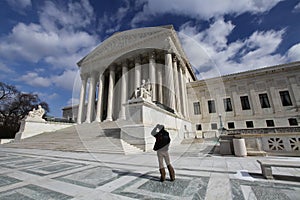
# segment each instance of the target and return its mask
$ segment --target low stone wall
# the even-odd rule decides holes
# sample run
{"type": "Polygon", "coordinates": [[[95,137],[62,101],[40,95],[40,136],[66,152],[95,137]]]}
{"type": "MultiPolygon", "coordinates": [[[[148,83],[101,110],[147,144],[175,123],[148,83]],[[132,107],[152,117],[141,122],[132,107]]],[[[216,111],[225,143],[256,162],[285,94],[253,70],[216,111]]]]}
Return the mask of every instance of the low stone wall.
{"type": "Polygon", "coordinates": [[[75,124],[67,123],[54,122],[40,121],[33,121],[23,120],[22,119],[20,128],[19,130],[15,137],[15,141],[19,141],[22,139],[34,136],[40,134],[44,132],[50,132],[65,128],[69,127],[74,125],[75,124]]]}
{"type": "Polygon", "coordinates": [[[243,134],[239,135],[239,137],[244,138],[246,142],[247,151],[248,150],[266,151],[269,155],[271,154],[274,155],[283,155],[300,156],[300,133],[270,133],[268,134],[243,134]]]}

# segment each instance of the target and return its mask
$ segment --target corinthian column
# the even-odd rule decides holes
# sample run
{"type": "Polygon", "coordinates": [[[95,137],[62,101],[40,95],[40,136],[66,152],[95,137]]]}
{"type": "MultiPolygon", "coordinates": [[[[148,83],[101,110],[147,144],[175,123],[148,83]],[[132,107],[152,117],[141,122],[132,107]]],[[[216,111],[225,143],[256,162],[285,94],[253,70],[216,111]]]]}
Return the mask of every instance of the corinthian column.
{"type": "Polygon", "coordinates": [[[112,116],[113,106],[113,93],[114,89],[115,75],[114,67],[112,67],[110,68],[109,77],[109,86],[108,93],[107,110],[107,117],[105,121],[111,121],[113,120],[112,116]]]}
{"type": "Polygon", "coordinates": [[[182,102],[181,107],[182,113],[186,118],[186,111],[185,108],[186,110],[185,102],[186,104],[185,98],[185,94],[184,96],[185,91],[184,86],[185,88],[185,81],[183,76],[183,72],[181,66],[179,68],[179,77],[180,85],[181,97],[180,95],[181,99],[181,104],[182,102]]]}
{"type": "Polygon", "coordinates": [[[163,66],[159,65],[157,67],[156,73],[157,71],[157,87],[158,85],[157,89],[158,89],[156,98],[158,102],[161,102],[159,103],[163,104],[163,89],[162,74],[162,67],[163,66]]]}
{"type": "Polygon", "coordinates": [[[95,101],[95,97],[96,81],[96,75],[97,75],[96,73],[92,73],[92,75],[90,81],[89,94],[88,98],[87,115],[86,122],[89,123],[93,120],[94,113],[95,101]]]}
{"type": "Polygon", "coordinates": [[[141,60],[140,56],[137,56],[135,59],[135,82],[134,86],[135,86],[134,90],[135,90],[139,87],[141,86],[141,60]]]}
{"type": "Polygon", "coordinates": [[[152,101],[156,101],[156,86],[155,69],[155,64],[156,66],[155,59],[155,53],[154,51],[150,53],[149,54],[149,72],[150,82],[152,86],[152,101]]]}
{"type": "Polygon", "coordinates": [[[81,124],[83,120],[83,112],[85,104],[86,88],[87,82],[87,78],[89,78],[85,75],[81,75],[81,82],[82,80],[81,86],[80,99],[78,111],[77,122],[79,124],[81,124]]]}
{"type": "Polygon", "coordinates": [[[173,69],[172,66],[172,54],[168,52],[168,53],[165,54],[165,76],[167,91],[167,98],[169,101],[169,105],[174,111],[175,109],[175,104],[174,87],[173,69]]]}
{"type": "Polygon", "coordinates": [[[174,56],[173,63],[174,80],[175,92],[176,106],[176,110],[179,114],[181,113],[180,106],[181,102],[180,101],[180,92],[179,87],[178,72],[177,62],[177,58],[178,57],[174,56]]]}
{"type": "Polygon", "coordinates": [[[122,69],[121,86],[121,109],[119,114],[119,118],[120,120],[124,120],[126,119],[125,112],[125,106],[122,104],[125,104],[127,99],[128,99],[128,93],[127,95],[128,89],[127,90],[128,80],[128,73],[127,75],[128,70],[128,66],[126,61],[125,60],[122,64],[122,69]]]}
{"type": "Polygon", "coordinates": [[[97,109],[96,120],[94,121],[101,122],[101,118],[103,114],[103,109],[102,104],[103,104],[102,100],[104,88],[104,73],[99,75],[99,83],[98,94],[97,109]]]}

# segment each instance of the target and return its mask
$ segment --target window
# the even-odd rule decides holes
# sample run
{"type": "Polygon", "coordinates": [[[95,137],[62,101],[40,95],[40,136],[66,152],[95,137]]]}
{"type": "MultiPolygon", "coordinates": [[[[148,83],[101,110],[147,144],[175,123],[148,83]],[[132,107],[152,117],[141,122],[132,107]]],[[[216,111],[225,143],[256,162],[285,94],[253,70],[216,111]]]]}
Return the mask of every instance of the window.
{"type": "Polygon", "coordinates": [[[261,102],[261,108],[270,108],[270,103],[269,102],[267,93],[263,93],[265,94],[259,94],[260,104],[261,102]]]}
{"type": "Polygon", "coordinates": [[[280,93],[279,91],[282,103],[283,106],[292,106],[292,102],[288,91],[280,91],[280,93]]]}
{"type": "Polygon", "coordinates": [[[211,129],[214,130],[218,129],[217,128],[217,123],[212,123],[211,125],[211,129]]]}
{"type": "Polygon", "coordinates": [[[232,107],[231,100],[230,98],[227,98],[223,99],[224,104],[224,108],[226,112],[228,112],[232,111],[232,107]]]}
{"type": "Polygon", "coordinates": [[[249,110],[250,109],[250,105],[249,101],[248,96],[241,96],[240,98],[241,100],[242,110],[249,110]]]}
{"type": "Polygon", "coordinates": [[[267,127],[274,127],[275,125],[274,126],[274,121],[272,120],[266,120],[267,127]]]}
{"type": "Polygon", "coordinates": [[[196,124],[196,130],[202,130],[202,128],[201,124],[196,124]]]}
{"type": "Polygon", "coordinates": [[[194,111],[194,115],[198,115],[201,114],[200,107],[200,102],[195,102],[193,103],[194,111]]]}
{"type": "Polygon", "coordinates": [[[247,128],[253,128],[254,126],[253,121],[246,121],[246,124],[247,128]]]}
{"type": "Polygon", "coordinates": [[[208,107],[209,113],[216,113],[215,105],[215,101],[213,100],[209,100],[208,103],[208,107]]]}
{"type": "Polygon", "coordinates": [[[228,122],[228,129],[234,129],[235,127],[234,122],[228,122]]]}
{"type": "Polygon", "coordinates": [[[289,118],[288,121],[289,121],[289,125],[292,126],[298,126],[298,123],[296,118],[289,118]]]}

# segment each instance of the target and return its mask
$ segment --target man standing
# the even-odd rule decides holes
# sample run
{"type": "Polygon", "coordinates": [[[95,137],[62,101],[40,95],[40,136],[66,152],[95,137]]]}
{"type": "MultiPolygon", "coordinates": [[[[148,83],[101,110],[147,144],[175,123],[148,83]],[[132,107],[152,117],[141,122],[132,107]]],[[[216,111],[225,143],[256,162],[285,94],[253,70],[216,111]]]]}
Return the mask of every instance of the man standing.
{"type": "Polygon", "coordinates": [[[164,166],[163,161],[164,160],[165,160],[167,167],[169,171],[171,181],[174,181],[175,179],[175,172],[171,164],[170,165],[170,160],[168,151],[170,142],[171,140],[169,136],[169,134],[165,129],[163,125],[160,125],[158,124],[156,129],[160,129],[159,132],[154,131],[154,134],[153,134],[156,139],[156,141],[153,150],[156,151],[157,151],[158,160],[159,164],[159,170],[161,175],[160,180],[161,182],[165,181],[165,175],[166,175],[164,166]]]}

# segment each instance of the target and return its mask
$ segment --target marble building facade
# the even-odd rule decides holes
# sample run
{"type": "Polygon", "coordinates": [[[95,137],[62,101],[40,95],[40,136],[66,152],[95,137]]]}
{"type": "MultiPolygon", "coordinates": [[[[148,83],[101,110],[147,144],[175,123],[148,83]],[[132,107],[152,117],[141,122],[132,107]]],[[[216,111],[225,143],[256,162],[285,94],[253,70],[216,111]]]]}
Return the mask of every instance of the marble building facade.
{"type": "MultiPolygon", "coordinates": [[[[173,117],[184,121],[185,127],[181,132],[210,132],[216,135],[221,127],[228,129],[243,129],[275,127],[297,126],[299,122],[300,110],[300,62],[292,63],[203,80],[197,80],[192,68],[181,46],[175,30],[171,25],[163,27],[144,28],[126,31],[115,34],[106,40],[78,63],[82,82],[79,106],[75,105],[63,108],[63,118],[75,120],[78,124],[87,123],[131,120],[126,111],[126,106],[133,95],[135,90],[141,86],[142,80],[150,82],[152,86],[151,101],[154,105],[173,117]]],[[[172,123],[167,124],[172,129],[172,123]]],[[[152,118],[157,118],[154,113],[152,118]]]]}
{"type": "Polygon", "coordinates": [[[298,126],[300,118],[300,62],[291,63],[233,74],[189,83],[187,87],[188,93],[190,119],[194,122],[194,127],[197,132],[216,132],[222,127],[229,130],[236,129],[247,129],[298,126]]]}

